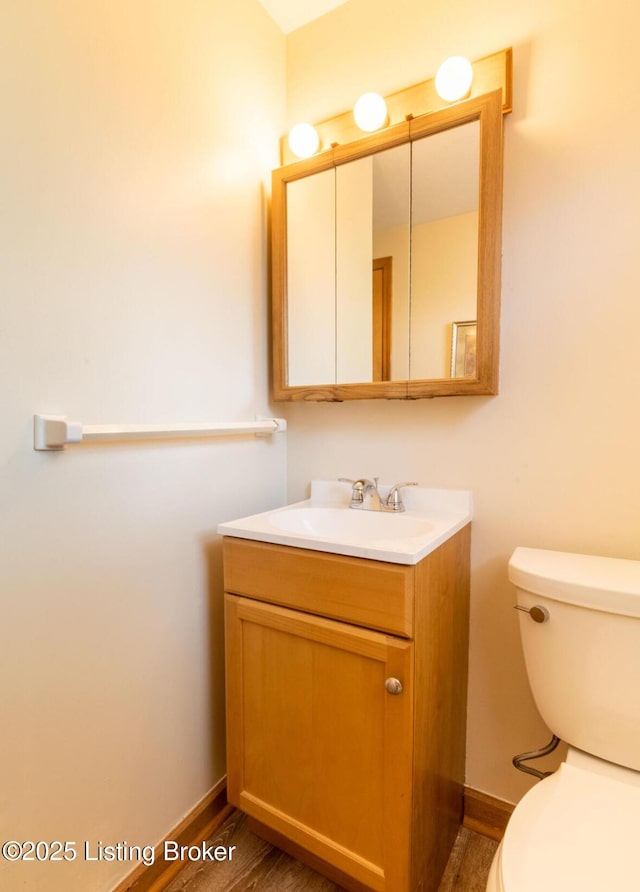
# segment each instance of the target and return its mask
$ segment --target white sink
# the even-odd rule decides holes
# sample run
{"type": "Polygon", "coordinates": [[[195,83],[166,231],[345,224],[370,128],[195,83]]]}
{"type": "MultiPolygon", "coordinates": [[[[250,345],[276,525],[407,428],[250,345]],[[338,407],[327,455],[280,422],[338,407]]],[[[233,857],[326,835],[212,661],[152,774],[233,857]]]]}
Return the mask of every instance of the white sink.
{"type": "Polygon", "coordinates": [[[418,517],[401,514],[348,509],[344,507],[326,507],[318,505],[311,507],[292,507],[288,510],[272,513],[271,523],[275,528],[294,533],[325,538],[346,538],[363,543],[402,538],[412,538],[425,535],[433,528],[433,524],[418,517]]]}
{"type": "MultiPolygon", "coordinates": [[[[337,481],[312,481],[310,500],[218,525],[218,532],[223,535],[402,564],[415,564],[471,521],[471,493],[467,491],[430,489],[418,486],[401,490],[407,511],[400,513],[370,511],[350,508],[351,486],[337,481]]],[[[381,495],[385,495],[391,486],[379,485],[381,495]]]]}

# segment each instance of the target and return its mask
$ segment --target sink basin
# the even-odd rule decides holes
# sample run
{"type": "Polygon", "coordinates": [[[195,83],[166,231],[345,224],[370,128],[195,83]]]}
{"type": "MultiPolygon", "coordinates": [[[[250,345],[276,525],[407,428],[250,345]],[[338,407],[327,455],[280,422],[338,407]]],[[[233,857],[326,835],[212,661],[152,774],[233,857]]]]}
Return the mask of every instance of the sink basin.
{"type": "Polygon", "coordinates": [[[412,538],[425,535],[432,529],[433,524],[419,517],[410,516],[405,513],[377,512],[337,507],[313,506],[315,507],[293,507],[288,510],[273,514],[270,521],[275,528],[294,533],[325,538],[346,538],[363,542],[412,538]]]}
{"type": "MultiPolygon", "coordinates": [[[[222,535],[402,564],[415,564],[471,521],[471,493],[467,491],[431,489],[417,486],[402,491],[407,511],[400,513],[370,511],[350,508],[351,486],[337,481],[312,481],[311,498],[285,507],[220,524],[217,531],[222,535]]],[[[379,486],[383,497],[390,487],[379,486]]]]}

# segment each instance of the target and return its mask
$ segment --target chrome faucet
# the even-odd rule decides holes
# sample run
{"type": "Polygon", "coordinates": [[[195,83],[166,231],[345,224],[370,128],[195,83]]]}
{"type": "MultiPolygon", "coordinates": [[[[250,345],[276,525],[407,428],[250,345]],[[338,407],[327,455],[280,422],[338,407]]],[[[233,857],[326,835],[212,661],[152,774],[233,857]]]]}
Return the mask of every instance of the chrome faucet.
{"type": "Polygon", "coordinates": [[[419,485],[415,482],[399,483],[392,486],[385,500],[381,499],[378,490],[378,477],[372,481],[366,478],[361,478],[355,481],[348,478],[339,478],[339,482],[345,482],[352,485],[350,508],[362,510],[380,511],[403,512],[405,508],[400,493],[400,487],[419,485]]]}

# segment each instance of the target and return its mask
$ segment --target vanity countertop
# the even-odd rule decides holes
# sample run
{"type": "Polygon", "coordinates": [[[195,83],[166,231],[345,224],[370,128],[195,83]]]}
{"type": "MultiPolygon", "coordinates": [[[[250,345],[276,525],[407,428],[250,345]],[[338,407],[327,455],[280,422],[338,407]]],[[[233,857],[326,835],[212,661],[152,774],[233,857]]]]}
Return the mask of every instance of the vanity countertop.
{"type": "MultiPolygon", "coordinates": [[[[219,524],[217,531],[222,535],[381,561],[410,565],[416,564],[470,522],[472,518],[472,496],[470,491],[462,490],[432,489],[420,486],[411,486],[401,490],[406,511],[400,513],[350,509],[351,485],[336,481],[312,481],[310,498],[287,506],[219,524]]],[[[379,484],[380,496],[385,496],[391,486],[379,484]]]]}

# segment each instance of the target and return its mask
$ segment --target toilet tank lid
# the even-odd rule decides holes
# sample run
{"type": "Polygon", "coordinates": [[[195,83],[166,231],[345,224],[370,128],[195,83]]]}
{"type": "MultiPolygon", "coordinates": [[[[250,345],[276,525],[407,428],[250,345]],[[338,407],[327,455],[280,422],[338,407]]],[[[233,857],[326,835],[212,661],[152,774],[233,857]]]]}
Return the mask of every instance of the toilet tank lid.
{"type": "Polygon", "coordinates": [[[552,599],[592,609],[640,618],[640,561],[570,553],[524,547],[517,547],[509,562],[509,579],[520,589],[552,599]]]}

